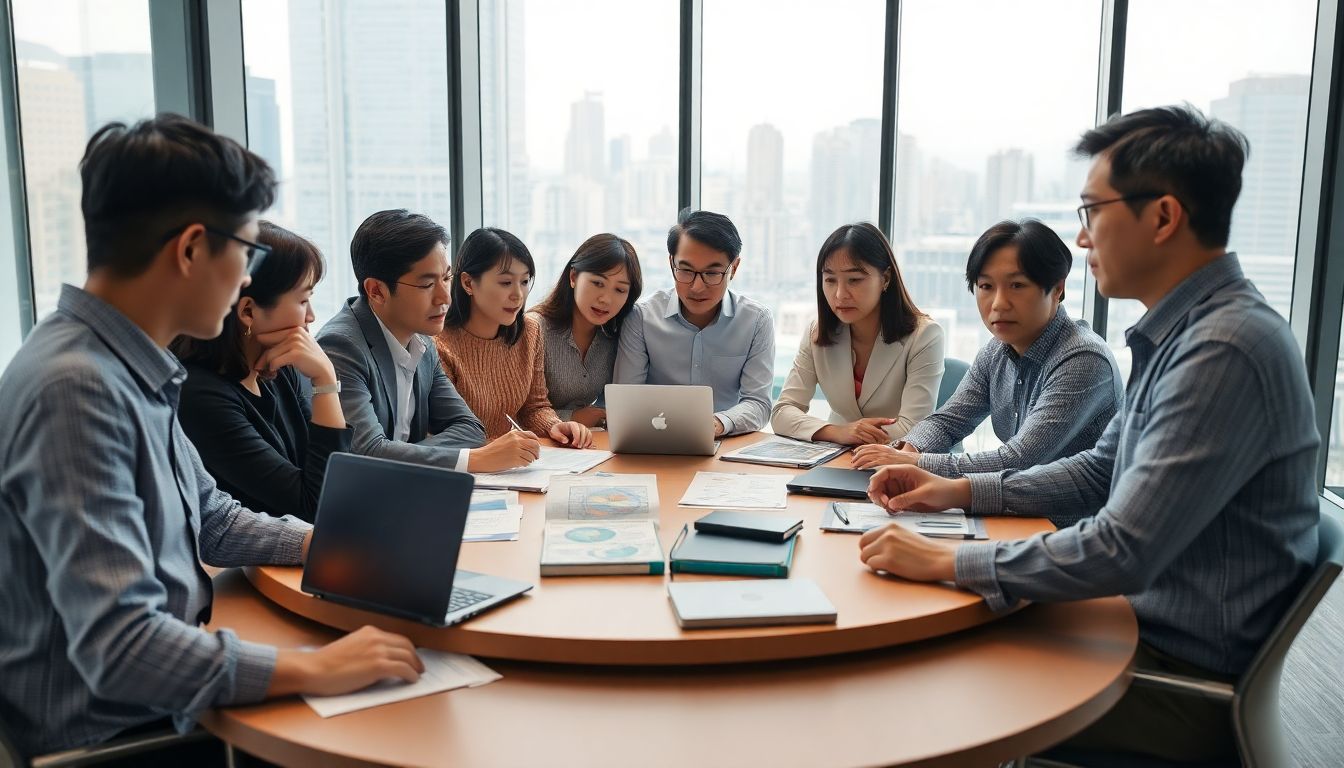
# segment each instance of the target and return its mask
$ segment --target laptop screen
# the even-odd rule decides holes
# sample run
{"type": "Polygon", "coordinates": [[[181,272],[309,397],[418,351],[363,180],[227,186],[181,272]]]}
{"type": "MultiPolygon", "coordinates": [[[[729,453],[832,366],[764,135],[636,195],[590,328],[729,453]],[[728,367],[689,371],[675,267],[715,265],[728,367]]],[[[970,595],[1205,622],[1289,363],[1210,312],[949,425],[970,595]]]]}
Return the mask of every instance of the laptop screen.
{"type": "Polygon", "coordinates": [[[474,482],[470,474],[370,457],[336,453],[330,459],[320,497],[313,536],[303,578],[303,590],[369,608],[430,621],[441,621],[446,613],[474,482]]]}

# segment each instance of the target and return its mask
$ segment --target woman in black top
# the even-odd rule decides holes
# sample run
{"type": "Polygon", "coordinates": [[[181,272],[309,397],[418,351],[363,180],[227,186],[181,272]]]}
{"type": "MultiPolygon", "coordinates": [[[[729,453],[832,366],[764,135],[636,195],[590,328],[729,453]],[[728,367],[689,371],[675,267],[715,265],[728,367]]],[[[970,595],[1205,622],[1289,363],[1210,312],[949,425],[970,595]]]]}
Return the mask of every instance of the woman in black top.
{"type": "Polygon", "coordinates": [[[291,514],[308,521],[313,519],[329,455],[350,450],[352,431],[344,421],[339,399],[339,384],[331,362],[307,329],[314,319],[309,302],[314,287],[323,275],[323,259],[312,242],[263,220],[258,241],[271,250],[263,255],[216,339],[205,341],[179,337],[170,347],[189,370],[179,406],[179,420],[219,487],[252,509],[276,515],[291,514]]]}

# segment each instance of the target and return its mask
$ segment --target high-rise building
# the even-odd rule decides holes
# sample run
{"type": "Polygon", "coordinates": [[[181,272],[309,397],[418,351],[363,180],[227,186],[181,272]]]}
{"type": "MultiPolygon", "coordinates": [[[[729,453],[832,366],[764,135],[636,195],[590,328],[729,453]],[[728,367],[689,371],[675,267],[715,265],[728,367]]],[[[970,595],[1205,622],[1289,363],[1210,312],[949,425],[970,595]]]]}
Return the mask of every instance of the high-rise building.
{"type": "MultiPolygon", "coordinates": [[[[491,2],[479,4],[481,99],[480,97],[482,143],[483,218],[486,225],[525,228],[530,223],[532,190],[526,140],[526,105],[524,26],[525,16],[521,2],[491,2]]],[[[515,232],[524,238],[526,232],[515,232]]]]}
{"type": "Polygon", "coordinates": [[[596,92],[586,92],[582,100],[571,103],[570,123],[565,145],[565,173],[569,176],[578,176],[600,182],[606,178],[605,156],[607,148],[605,138],[605,112],[601,94],[596,92]]]}
{"type": "Polygon", "coordinates": [[[33,254],[32,273],[37,312],[40,317],[55,307],[61,282],[83,273],[86,254],[80,205],[80,182],[77,167],[82,156],[88,134],[86,84],[65,58],[51,49],[22,42],[18,47],[18,80],[22,105],[20,116],[26,178],[30,241],[33,254]]]}
{"type": "Polygon", "coordinates": [[[1011,218],[1014,205],[1031,201],[1033,197],[1034,173],[1034,161],[1032,155],[1016,147],[995,152],[986,160],[985,203],[981,230],[1004,218],[1011,218]]]}
{"type": "Polygon", "coordinates": [[[1291,304],[1294,256],[1296,252],[1298,214],[1310,78],[1306,75],[1265,75],[1248,77],[1230,84],[1227,96],[1213,101],[1209,113],[1244,132],[1252,149],[1243,172],[1243,187],[1233,215],[1229,249],[1237,252],[1247,274],[1272,305],[1286,316],[1291,304]]]}
{"type": "Polygon", "coordinates": [[[90,135],[104,124],[113,121],[131,122],[156,114],[151,56],[146,53],[121,53],[97,52],[87,56],[73,56],[68,59],[70,69],[79,76],[84,86],[86,136],[90,135]]]}
{"type": "Polygon", "coordinates": [[[347,247],[355,228],[375,211],[405,207],[447,225],[451,217],[448,114],[444,96],[448,91],[444,4],[430,0],[403,0],[395,9],[375,0],[292,0],[289,7],[294,133],[294,229],[315,242],[327,255],[328,275],[314,292],[314,309],[320,318],[329,317],[356,288],[347,247]]]}
{"type": "Polygon", "coordinates": [[[782,209],[783,171],[783,135],[774,125],[763,123],[752,127],[748,133],[745,206],[745,213],[758,214],[773,213],[782,209]]]}
{"type": "Polygon", "coordinates": [[[279,174],[284,166],[284,162],[281,144],[280,114],[275,80],[256,76],[248,72],[246,76],[247,141],[249,149],[264,158],[279,174]]]}
{"type": "Polygon", "coordinates": [[[848,124],[814,136],[811,170],[811,191],[809,206],[812,239],[818,242],[838,226],[863,220],[875,221],[877,214],[881,136],[881,122],[877,119],[858,119],[848,124]]]}

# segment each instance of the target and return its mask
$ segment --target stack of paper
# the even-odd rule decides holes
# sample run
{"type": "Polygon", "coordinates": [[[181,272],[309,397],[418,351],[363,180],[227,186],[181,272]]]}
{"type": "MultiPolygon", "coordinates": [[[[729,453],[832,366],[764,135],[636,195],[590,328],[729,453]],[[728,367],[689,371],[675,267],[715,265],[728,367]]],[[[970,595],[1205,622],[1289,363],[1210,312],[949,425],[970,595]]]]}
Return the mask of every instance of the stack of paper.
{"type": "Polygon", "coordinates": [[[472,494],[463,542],[486,541],[514,541],[518,539],[523,508],[515,491],[475,490],[472,494]]]}
{"type": "Polygon", "coordinates": [[[324,718],[464,687],[478,687],[501,679],[500,675],[470,656],[427,649],[416,649],[426,668],[417,682],[408,684],[398,680],[381,682],[357,692],[333,696],[303,696],[304,700],[319,716],[324,718]]]}
{"type": "Polygon", "coordinates": [[[541,448],[539,458],[527,466],[496,473],[483,473],[474,475],[476,488],[499,489],[538,492],[545,492],[553,476],[559,474],[579,474],[599,465],[612,457],[612,453],[606,450],[559,448],[546,446],[541,448]]]}
{"type": "Polygon", "coordinates": [[[790,478],[786,475],[706,472],[700,471],[696,475],[680,501],[682,506],[728,509],[783,509],[787,507],[787,484],[790,478]]]}

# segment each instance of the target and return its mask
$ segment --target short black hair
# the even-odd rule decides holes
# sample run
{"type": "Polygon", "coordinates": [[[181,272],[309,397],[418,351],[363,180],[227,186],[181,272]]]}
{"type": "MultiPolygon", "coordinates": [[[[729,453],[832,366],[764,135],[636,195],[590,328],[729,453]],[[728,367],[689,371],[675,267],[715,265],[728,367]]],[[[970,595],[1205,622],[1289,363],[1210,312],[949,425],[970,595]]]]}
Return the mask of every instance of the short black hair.
{"type": "Polygon", "coordinates": [[[739,257],[742,249],[742,241],[737,229],[730,219],[725,215],[707,211],[685,208],[679,213],[677,222],[669,230],[667,240],[668,254],[675,257],[680,237],[684,234],[710,248],[728,254],[730,264],[739,257]]]}
{"type": "MultiPolygon", "coordinates": [[[[968,290],[973,291],[987,261],[1003,247],[1016,246],[1019,265],[1030,281],[1047,293],[1067,278],[1072,268],[1073,256],[1069,248],[1055,231],[1037,219],[1027,218],[1018,221],[1008,220],[1000,221],[985,231],[971,248],[966,267],[966,279],[968,290]]],[[[1060,301],[1065,297],[1061,291],[1060,301]]]]}
{"type": "Polygon", "coordinates": [[[837,252],[844,251],[854,263],[873,268],[880,275],[891,269],[891,279],[880,298],[878,306],[883,343],[893,344],[907,337],[917,329],[919,320],[924,315],[914,303],[903,282],[893,249],[886,238],[876,226],[868,222],[839,226],[824,242],[818,254],[816,265],[816,295],[818,307],[818,322],[813,341],[820,346],[829,346],[836,343],[841,323],[825,296],[823,284],[823,270],[828,259],[837,252]]]}
{"type": "MultiPolygon", "coordinates": [[[[1077,155],[1093,157],[1106,152],[1111,164],[1109,184],[1122,195],[1157,193],[1174,195],[1186,209],[1191,229],[1201,244],[1212,249],[1227,246],[1230,233],[1232,212],[1242,187],[1242,171],[1250,150],[1249,142],[1240,131],[1220,121],[1207,118],[1195,107],[1188,104],[1145,109],[1113,117],[1104,124],[1084,133],[1073,149],[1077,155]]],[[[1135,200],[1128,203],[1136,215],[1149,200],[1135,200]]]]}
{"type": "MultiPolygon", "coordinates": [[[[477,281],[489,270],[496,269],[500,271],[509,269],[515,259],[521,261],[526,267],[530,276],[535,276],[536,272],[534,260],[524,243],[512,233],[494,227],[484,227],[476,230],[466,237],[459,248],[454,263],[454,277],[451,288],[451,301],[445,319],[445,327],[463,327],[469,319],[472,302],[471,297],[462,285],[459,275],[465,273],[477,281]]],[[[499,327],[496,338],[502,338],[511,347],[521,338],[524,326],[524,313],[520,311],[511,325],[499,327]]]]}
{"type": "Polygon", "coordinates": [[[625,304],[616,314],[600,326],[602,333],[610,338],[617,338],[624,319],[632,310],[642,293],[642,275],[639,260],[634,246],[627,240],[611,233],[601,233],[590,237],[582,243],[562,270],[552,294],[532,310],[559,328],[572,328],[575,306],[575,289],[570,283],[570,272],[603,275],[622,266],[626,268],[630,285],[625,304]]]}
{"type": "MultiPolygon", "coordinates": [[[[200,223],[230,234],[243,226],[249,217],[274,203],[276,178],[266,161],[228,138],[180,115],[166,113],[128,126],[120,121],[106,124],[91,136],[79,166],[82,182],[81,210],[84,218],[88,271],[107,270],[117,277],[131,278],[147,270],[162,246],[189,224],[200,223]]],[[[225,238],[210,232],[211,247],[221,248],[225,238]]]]}
{"type": "MultiPolygon", "coordinates": [[[[258,242],[272,249],[252,276],[249,285],[240,290],[239,299],[250,296],[261,308],[272,309],[284,294],[298,287],[302,281],[309,280],[315,285],[323,278],[324,262],[320,251],[311,241],[268,221],[261,221],[258,242]]],[[[201,365],[231,381],[240,381],[249,375],[251,364],[244,352],[242,325],[235,310],[225,317],[222,333],[214,339],[203,340],[181,335],[171,343],[170,349],[182,362],[201,365]]]]}
{"type": "Polygon", "coordinates": [[[368,298],[363,282],[367,278],[374,278],[386,284],[390,293],[396,293],[398,279],[407,273],[438,244],[448,245],[449,237],[446,229],[425,215],[411,212],[403,208],[376,212],[364,220],[353,235],[350,246],[350,255],[360,297],[368,298]]]}

